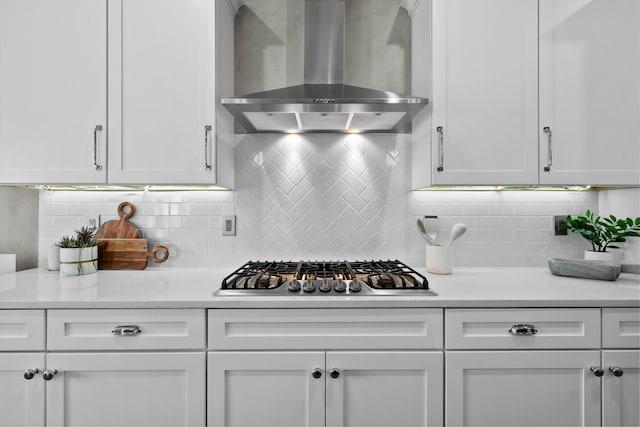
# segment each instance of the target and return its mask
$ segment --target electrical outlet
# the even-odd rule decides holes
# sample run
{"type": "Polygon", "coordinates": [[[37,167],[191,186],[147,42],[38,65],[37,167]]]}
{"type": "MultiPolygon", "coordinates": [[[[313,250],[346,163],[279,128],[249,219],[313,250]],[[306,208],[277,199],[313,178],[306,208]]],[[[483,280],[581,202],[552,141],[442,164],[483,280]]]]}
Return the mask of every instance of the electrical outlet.
{"type": "Polygon", "coordinates": [[[230,215],[228,216],[223,216],[222,231],[222,235],[225,236],[235,236],[236,234],[236,216],[234,215],[230,215]]]}
{"type": "Polygon", "coordinates": [[[89,215],[84,217],[84,219],[83,223],[85,226],[99,228],[100,226],[100,216],[96,214],[97,215],[89,215]]]}
{"type": "Polygon", "coordinates": [[[556,236],[567,235],[568,233],[565,225],[564,222],[567,217],[567,215],[563,215],[565,216],[554,216],[554,235],[556,236]]]}

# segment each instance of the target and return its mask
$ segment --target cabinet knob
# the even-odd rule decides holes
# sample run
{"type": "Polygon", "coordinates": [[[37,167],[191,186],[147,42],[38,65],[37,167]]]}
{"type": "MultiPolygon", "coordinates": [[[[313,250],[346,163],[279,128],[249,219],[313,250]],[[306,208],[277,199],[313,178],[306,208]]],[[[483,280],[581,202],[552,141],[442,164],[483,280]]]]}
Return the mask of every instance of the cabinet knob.
{"type": "Polygon", "coordinates": [[[318,368],[317,368],[312,371],[312,377],[316,379],[318,379],[322,377],[322,370],[318,368]]]}
{"type": "Polygon", "coordinates": [[[55,369],[51,370],[45,370],[43,373],[43,378],[45,381],[49,381],[59,372],[55,369]]]}
{"type": "Polygon", "coordinates": [[[118,336],[135,336],[140,335],[142,331],[138,325],[118,325],[112,330],[112,334],[118,336]]]}
{"type": "Polygon", "coordinates": [[[610,366],[609,369],[609,371],[613,373],[613,375],[617,377],[621,377],[622,376],[624,372],[622,368],[618,367],[610,366]]]}
{"type": "Polygon", "coordinates": [[[521,336],[529,336],[537,334],[538,330],[536,329],[534,325],[524,324],[515,324],[507,331],[510,333],[514,335],[521,336]]]}
{"type": "Polygon", "coordinates": [[[330,376],[335,379],[339,377],[340,375],[340,371],[336,368],[332,368],[330,371],[330,376]]]}
{"type": "Polygon", "coordinates": [[[601,377],[604,375],[604,371],[602,368],[594,366],[592,366],[591,365],[590,370],[596,377],[601,377]]]}
{"type": "Polygon", "coordinates": [[[23,375],[26,380],[31,380],[36,374],[40,372],[39,369],[35,368],[36,369],[28,369],[24,371],[24,375],[23,375]]]}

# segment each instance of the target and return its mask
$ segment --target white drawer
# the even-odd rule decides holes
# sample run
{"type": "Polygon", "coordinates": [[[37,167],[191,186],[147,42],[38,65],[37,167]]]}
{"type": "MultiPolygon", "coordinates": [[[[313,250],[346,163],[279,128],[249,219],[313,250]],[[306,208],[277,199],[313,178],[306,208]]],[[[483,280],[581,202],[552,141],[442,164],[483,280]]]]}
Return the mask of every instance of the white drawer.
{"type": "Polygon", "coordinates": [[[443,344],[442,309],[244,309],[240,310],[212,309],[209,312],[208,328],[209,348],[219,350],[258,349],[263,350],[280,349],[441,349],[443,344]]]}
{"type": "Polygon", "coordinates": [[[603,348],[640,348],[640,309],[636,308],[613,308],[609,309],[603,309],[602,316],[602,344],[603,348]]]}
{"type": "Polygon", "coordinates": [[[122,309],[110,310],[96,309],[92,310],[48,310],[47,345],[49,350],[128,350],[151,349],[205,349],[206,331],[205,311],[196,309],[122,309]],[[120,335],[115,329],[122,326],[120,335]]]}
{"type": "Polygon", "coordinates": [[[0,310],[0,351],[44,350],[45,346],[45,314],[44,310],[0,310]]]}
{"type": "Polygon", "coordinates": [[[445,310],[446,337],[445,345],[447,349],[573,349],[578,348],[591,349],[600,347],[600,309],[449,309],[445,310]],[[529,325],[537,330],[532,335],[517,335],[509,330],[519,324],[529,325]]]}

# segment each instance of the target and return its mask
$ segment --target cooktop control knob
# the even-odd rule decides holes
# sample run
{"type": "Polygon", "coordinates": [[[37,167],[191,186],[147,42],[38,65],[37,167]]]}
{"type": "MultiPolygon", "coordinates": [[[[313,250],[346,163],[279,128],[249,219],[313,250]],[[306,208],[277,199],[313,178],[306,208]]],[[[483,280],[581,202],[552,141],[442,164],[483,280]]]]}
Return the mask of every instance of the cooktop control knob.
{"type": "Polygon", "coordinates": [[[326,293],[331,291],[332,289],[332,288],[331,284],[327,281],[322,281],[322,282],[318,288],[321,292],[326,293]]]}
{"type": "Polygon", "coordinates": [[[293,280],[289,282],[288,287],[288,291],[291,292],[299,292],[301,288],[300,282],[296,280],[293,280]]]}
{"type": "Polygon", "coordinates": [[[316,285],[311,281],[305,281],[303,285],[303,292],[307,293],[311,293],[315,291],[316,289],[316,285]]]}
{"type": "Polygon", "coordinates": [[[346,286],[345,282],[341,281],[337,281],[334,286],[334,290],[339,293],[341,293],[345,292],[346,288],[346,286]]]}
{"type": "Polygon", "coordinates": [[[356,293],[361,291],[362,289],[362,284],[360,281],[354,280],[349,285],[349,291],[352,293],[356,293]]]}

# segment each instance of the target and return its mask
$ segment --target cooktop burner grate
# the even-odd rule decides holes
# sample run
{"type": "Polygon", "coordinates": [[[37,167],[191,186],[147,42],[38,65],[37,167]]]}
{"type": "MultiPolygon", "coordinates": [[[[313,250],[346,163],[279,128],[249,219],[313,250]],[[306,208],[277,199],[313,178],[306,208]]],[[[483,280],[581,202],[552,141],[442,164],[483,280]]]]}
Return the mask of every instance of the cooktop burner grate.
{"type": "Polygon", "coordinates": [[[359,261],[249,261],[224,279],[217,295],[378,295],[436,295],[429,288],[427,278],[398,260],[359,261]]]}

